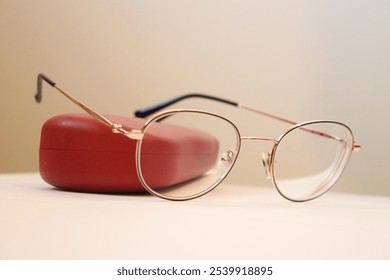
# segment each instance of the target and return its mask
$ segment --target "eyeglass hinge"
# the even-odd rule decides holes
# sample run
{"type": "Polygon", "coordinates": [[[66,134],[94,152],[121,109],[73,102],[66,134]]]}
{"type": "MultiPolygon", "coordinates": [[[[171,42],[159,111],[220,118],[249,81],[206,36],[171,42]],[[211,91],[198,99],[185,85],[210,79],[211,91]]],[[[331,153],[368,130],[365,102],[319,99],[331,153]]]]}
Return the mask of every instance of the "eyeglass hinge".
{"type": "Polygon", "coordinates": [[[132,139],[138,140],[142,139],[144,134],[143,133],[141,130],[138,130],[134,129],[130,131],[130,132],[124,129],[123,128],[121,124],[112,124],[112,129],[113,133],[120,133],[132,139]]]}
{"type": "Polygon", "coordinates": [[[141,130],[139,130],[133,129],[133,131],[132,129],[130,133],[129,131],[126,135],[128,137],[135,140],[141,140],[143,138],[144,134],[141,130]]]}
{"type": "Polygon", "coordinates": [[[112,124],[111,129],[112,127],[112,132],[115,133],[120,133],[124,134],[129,133],[124,129],[123,128],[121,124],[112,124]]]}

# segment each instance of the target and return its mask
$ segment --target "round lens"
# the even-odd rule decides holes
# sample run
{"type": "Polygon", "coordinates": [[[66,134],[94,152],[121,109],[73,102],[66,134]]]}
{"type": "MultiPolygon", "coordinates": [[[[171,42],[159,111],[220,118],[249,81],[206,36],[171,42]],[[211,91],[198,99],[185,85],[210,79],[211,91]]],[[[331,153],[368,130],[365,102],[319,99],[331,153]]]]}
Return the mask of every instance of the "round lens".
{"type": "Polygon", "coordinates": [[[234,164],[240,148],[240,138],[236,127],[229,121],[219,116],[201,111],[181,110],[180,111],[168,112],[151,121],[144,130],[144,135],[138,146],[137,155],[138,170],[142,184],[150,192],[163,198],[175,200],[184,200],[198,197],[208,192],[218,185],[226,176],[234,164]]]}
{"type": "Polygon", "coordinates": [[[272,169],[274,183],[279,191],[285,198],[295,201],[306,201],[318,197],[330,189],[341,175],[349,159],[353,146],[353,137],[349,128],[340,123],[327,121],[329,122],[311,122],[296,127],[284,134],[279,141],[274,152],[274,159],[272,169]]]}

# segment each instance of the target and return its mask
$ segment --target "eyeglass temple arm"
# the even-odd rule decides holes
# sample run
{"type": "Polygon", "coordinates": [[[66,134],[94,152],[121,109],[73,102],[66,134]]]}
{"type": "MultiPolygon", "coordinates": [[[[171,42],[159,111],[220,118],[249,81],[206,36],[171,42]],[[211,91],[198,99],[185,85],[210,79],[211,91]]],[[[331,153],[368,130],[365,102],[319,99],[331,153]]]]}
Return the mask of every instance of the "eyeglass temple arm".
{"type": "MultiPolygon", "coordinates": [[[[239,105],[241,109],[242,108],[249,111],[268,117],[293,125],[297,125],[298,123],[281,117],[271,114],[262,111],[243,105],[239,105]]],[[[343,140],[335,136],[319,131],[305,128],[301,128],[301,129],[319,136],[324,137],[331,139],[333,139],[339,141],[343,141],[343,140]]],[[[361,145],[355,142],[353,144],[352,150],[355,151],[360,151],[361,149],[361,145]]]]}
{"type": "Polygon", "coordinates": [[[75,104],[81,108],[90,115],[104,124],[110,127],[114,133],[121,133],[133,139],[138,139],[137,135],[140,132],[136,131],[127,131],[123,129],[121,124],[115,124],[106,118],[89,107],[85,105],[69,94],[63,89],[45,75],[40,73],[37,78],[37,92],[35,96],[36,103],[40,103],[42,100],[42,82],[44,81],[56,89],[75,104]]]}
{"type": "Polygon", "coordinates": [[[39,104],[42,100],[42,82],[44,81],[48,83],[50,85],[55,88],[74,103],[75,104],[80,107],[90,115],[105,124],[111,127],[113,123],[104,117],[79,101],[73,97],[64,90],[61,88],[53,81],[45,75],[41,73],[42,74],[38,74],[37,81],[37,92],[35,96],[35,99],[39,104]]]}
{"type": "Polygon", "coordinates": [[[298,123],[278,116],[261,111],[244,105],[237,102],[226,99],[221,98],[205,94],[197,93],[188,93],[190,94],[185,94],[168,100],[161,103],[143,108],[140,109],[135,112],[135,116],[140,117],[146,117],[165,108],[178,102],[185,99],[194,97],[203,98],[220,102],[237,107],[268,117],[290,124],[295,125],[298,123]]]}
{"type": "MultiPolygon", "coordinates": [[[[158,104],[139,109],[134,113],[136,117],[141,117],[143,118],[148,116],[163,109],[180,101],[185,99],[194,97],[203,98],[220,102],[237,107],[274,119],[280,121],[293,125],[297,125],[298,123],[294,121],[284,118],[256,109],[250,107],[237,102],[217,97],[205,94],[197,93],[188,93],[190,94],[185,94],[168,100],[158,104]]],[[[330,139],[340,140],[340,139],[331,135],[318,131],[301,128],[307,131],[323,137],[332,138],[330,139]]],[[[360,144],[354,143],[353,151],[359,151],[361,148],[360,144]]]]}

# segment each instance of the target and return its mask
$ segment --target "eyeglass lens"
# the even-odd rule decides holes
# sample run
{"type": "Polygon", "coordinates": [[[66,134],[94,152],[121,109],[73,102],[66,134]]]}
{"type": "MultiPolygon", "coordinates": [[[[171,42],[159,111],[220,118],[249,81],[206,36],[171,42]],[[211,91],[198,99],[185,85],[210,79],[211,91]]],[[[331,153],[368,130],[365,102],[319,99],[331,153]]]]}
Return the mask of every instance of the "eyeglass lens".
{"type": "Polygon", "coordinates": [[[315,198],[324,193],[331,188],[340,176],[346,165],[352,151],[353,139],[352,134],[348,128],[341,124],[333,122],[316,122],[296,128],[285,134],[277,146],[274,157],[273,172],[274,181],[276,186],[282,195],[291,200],[298,201],[303,201],[315,198]]]}
{"type": "Polygon", "coordinates": [[[240,140],[238,132],[234,125],[221,117],[205,113],[191,112],[180,112],[163,116],[149,124],[144,132],[144,136],[138,146],[138,164],[144,185],[150,192],[168,199],[188,199],[200,196],[214,188],[227,174],[234,164],[239,150],[240,140]]]}

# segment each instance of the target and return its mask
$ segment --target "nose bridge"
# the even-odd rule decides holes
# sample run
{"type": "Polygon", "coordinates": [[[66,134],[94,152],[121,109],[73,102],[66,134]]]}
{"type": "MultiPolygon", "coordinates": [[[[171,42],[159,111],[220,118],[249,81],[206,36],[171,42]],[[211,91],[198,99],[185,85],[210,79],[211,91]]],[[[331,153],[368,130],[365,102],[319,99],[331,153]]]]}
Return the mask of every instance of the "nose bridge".
{"type": "MultiPolygon", "coordinates": [[[[261,161],[265,170],[266,175],[267,179],[271,179],[271,174],[272,156],[272,152],[264,153],[264,151],[261,155],[261,161]]],[[[274,148],[278,141],[279,140],[275,139],[266,137],[254,137],[250,136],[252,137],[241,137],[241,141],[266,141],[271,142],[274,144],[274,148]]]]}

